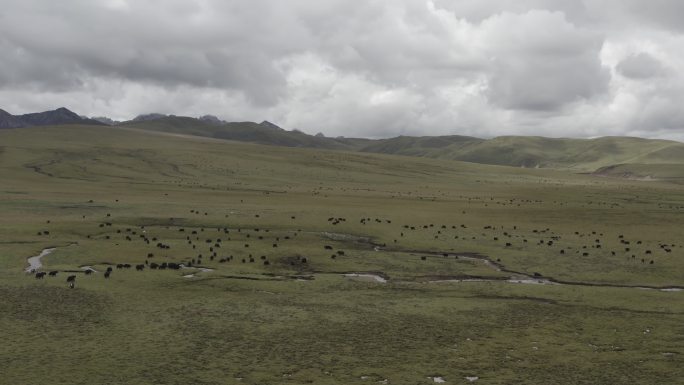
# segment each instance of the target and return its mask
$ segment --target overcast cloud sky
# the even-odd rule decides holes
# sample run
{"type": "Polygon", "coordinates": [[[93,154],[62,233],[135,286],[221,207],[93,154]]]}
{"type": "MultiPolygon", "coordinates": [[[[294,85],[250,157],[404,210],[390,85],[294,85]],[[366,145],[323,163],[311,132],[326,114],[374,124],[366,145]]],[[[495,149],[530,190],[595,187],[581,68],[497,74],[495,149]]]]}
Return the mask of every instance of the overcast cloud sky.
{"type": "Polygon", "coordinates": [[[684,140],[684,0],[363,0],[0,0],[0,108],[16,114],[66,107],[84,115],[126,120],[142,113],[155,112],[193,116],[212,114],[226,120],[269,120],[285,128],[331,136],[384,137],[400,135],[539,135],[557,137],[590,137],[608,135],[626,135],[684,140]]]}

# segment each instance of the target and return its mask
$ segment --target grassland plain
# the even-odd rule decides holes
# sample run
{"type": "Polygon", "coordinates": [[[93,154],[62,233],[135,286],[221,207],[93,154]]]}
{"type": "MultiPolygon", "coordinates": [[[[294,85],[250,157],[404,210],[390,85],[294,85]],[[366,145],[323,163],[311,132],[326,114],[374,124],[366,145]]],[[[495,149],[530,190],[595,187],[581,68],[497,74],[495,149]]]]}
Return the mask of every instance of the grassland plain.
{"type": "Polygon", "coordinates": [[[678,384],[684,376],[684,276],[684,190],[681,185],[655,180],[646,182],[554,171],[480,165],[432,159],[254,145],[110,127],[64,126],[1,131],[0,141],[0,382],[15,384],[304,384],[431,384],[440,378],[450,384],[511,384],[678,384]],[[58,272],[39,280],[26,273],[27,259],[52,246],[56,250],[43,258],[39,271],[58,272]],[[76,287],[70,290],[65,282],[68,275],[76,275],[76,287]],[[184,269],[160,267],[182,262],[184,269]],[[106,268],[113,267],[110,279],[103,278],[106,268]],[[97,270],[86,276],[84,266],[97,270]]]}

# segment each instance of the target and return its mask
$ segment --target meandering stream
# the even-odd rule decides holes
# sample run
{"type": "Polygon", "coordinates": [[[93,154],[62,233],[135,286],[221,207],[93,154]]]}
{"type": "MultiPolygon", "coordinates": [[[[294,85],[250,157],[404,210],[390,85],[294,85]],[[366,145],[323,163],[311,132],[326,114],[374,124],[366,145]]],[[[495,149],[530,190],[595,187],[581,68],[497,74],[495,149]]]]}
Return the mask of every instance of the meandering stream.
{"type": "MultiPolygon", "coordinates": [[[[388,247],[375,242],[369,237],[362,237],[346,234],[322,232],[320,234],[325,238],[340,241],[350,241],[370,245],[376,251],[383,251],[391,253],[401,253],[419,256],[444,257],[450,257],[460,260],[478,261],[495,271],[510,274],[508,278],[465,277],[451,278],[443,278],[424,281],[426,283],[453,282],[503,282],[515,284],[554,285],[560,285],[594,287],[629,288],[644,290],[655,290],[663,292],[677,292],[684,291],[684,286],[662,286],[618,284],[591,282],[571,281],[556,279],[552,277],[544,277],[534,274],[530,274],[506,268],[505,266],[487,256],[478,253],[468,252],[461,253],[417,250],[406,250],[388,247]]],[[[386,283],[390,281],[387,277],[383,277],[373,273],[358,272],[357,275],[365,275],[369,278],[379,283],[386,283]],[[382,279],[374,279],[375,275],[382,279]]],[[[407,283],[412,281],[396,281],[398,282],[407,283]]]]}
{"type": "MultiPolygon", "coordinates": [[[[476,253],[461,253],[394,249],[382,247],[368,238],[336,233],[321,233],[325,238],[341,241],[350,241],[368,244],[380,250],[392,253],[400,253],[424,256],[439,257],[454,257],[458,260],[471,260],[478,261],[495,271],[510,274],[510,277],[494,278],[461,276],[463,277],[444,277],[423,281],[423,283],[454,283],[477,282],[504,282],[514,284],[552,285],[561,285],[595,287],[628,288],[646,290],[655,290],[663,292],[677,292],[684,291],[684,286],[657,286],[616,284],[558,280],[551,277],[543,277],[505,268],[501,263],[494,261],[487,256],[476,253]]],[[[349,279],[362,280],[384,284],[392,282],[389,277],[381,272],[342,272],[341,274],[349,279]]],[[[42,249],[41,254],[27,258],[28,267],[24,271],[28,273],[34,272],[42,268],[42,258],[55,251],[56,247],[42,249]]],[[[197,273],[203,273],[213,271],[213,269],[199,267],[194,273],[184,275],[185,279],[195,277],[197,273]]],[[[81,269],[97,271],[90,266],[82,266],[81,269]]],[[[318,271],[313,273],[335,274],[335,272],[328,272],[318,271]]],[[[418,281],[393,281],[399,283],[410,283],[418,281]]]]}
{"type": "Polygon", "coordinates": [[[41,259],[46,256],[53,252],[57,248],[53,247],[51,248],[47,248],[42,250],[40,254],[32,257],[28,257],[27,261],[29,265],[25,270],[28,274],[29,273],[36,271],[42,267],[41,259]]]}

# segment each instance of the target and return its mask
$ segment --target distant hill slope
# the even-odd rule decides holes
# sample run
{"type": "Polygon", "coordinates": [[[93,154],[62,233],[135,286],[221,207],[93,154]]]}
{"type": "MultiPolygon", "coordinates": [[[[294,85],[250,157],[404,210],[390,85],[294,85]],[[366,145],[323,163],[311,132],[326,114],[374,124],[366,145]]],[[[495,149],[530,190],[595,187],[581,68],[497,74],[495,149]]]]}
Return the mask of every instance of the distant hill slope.
{"type": "Polygon", "coordinates": [[[267,121],[261,123],[249,122],[236,122],[217,124],[219,123],[187,117],[171,116],[166,116],[157,119],[125,122],[121,126],[169,133],[200,136],[221,139],[290,147],[303,147],[346,150],[355,150],[359,147],[359,143],[365,143],[365,140],[347,140],[313,136],[297,131],[287,131],[267,121]]]}
{"type": "Polygon", "coordinates": [[[387,139],[331,138],[310,135],[297,131],[287,131],[269,122],[256,123],[252,122],[217,123],[186,117],[169,116],[150,120],[126,122],[124,126],[170,133],[201,136],[221,139],[290,147],[304,147],[423,157],[464,161],[475,163],[531,168],[558,168],[589,172],[608,166],[623,164],[684,164],[684,143],[672,141],[624,137],[605,137],[593,139],[577,139],[513,136],[505,136],[488,139],[464,136],[409,137],[403,136],[387,139]]]}
{"type": "MultiPolygon", "coordinates": [[[[226,122],[209,115],[198,118],[156,114],[141,115],[131,121],[115,124],[119,126],[171,134],[188,135],[277,146],[314,148],[455,160],[484,164],[531,168],[555,168],[586,172],[601,171],[600,175],[609,176],[631,175],[629,165],[635,165],[633,170],[642,173],[648,171],[648,175],[655,175],[658,167],[670,169],[669,174],[678,174],[682,168],[673,165],[684,165],[684,143],[674,141],[624,137],[604,137],[593,139],[579,139],[514,136],[503,136],[490,139],[454,135],[450,136],[419,137],[401,136],[387,139],[329,138],[322,135],[309,135],[295,130],[291,131],[285,130],[270,122],[226,122]],[[620,165],[618,169],[605,168],[620,165]]],[[[105,124],[95,120],[83,118],[64,108],[52,111],[16,116],[0,110],[0,128],[69,124],[105,124]]]]}
{"type": "Polygon", "coordinates": [[[63,107],[54,110],[36,113],[32,113],[21,115],[13,115],[3,110],[0,110],[0,128],[17,128],[35,126],[44,126],[70,124],[104,125],[104,123],[91,119],[81,117],[75,113],[63,107]]]}
{"type": "Polygon", "coordinates": [[[662,164],[684,164],[684,143],[672,141],[624,137],[605,137],[593,139],[579,139],[509,136],[504,136],[486,140],[477,138],[457,136],[445,136],[443,137],[401,137],[376,141],[362,148],[361,151],[426,157],[466,161],[476,163],[532,168],[562,168],[583,171],[592,171],[605,166],[627,163],[662,164]]]}
{"type": "Polygon", "coordinates": [[[452,136],[420,137],[401,136],[388,139],[375,140],[360,149],[360,151],[366,152],[425,157],[453,159],[457,154],[462,152],[473,146],[480,144],[487,141],[479,138],[464,136],[452,136]]]}
{"type": "Polygon", "coordinates": [[[684,164],[684,143],[672,141],[624,137],[605,137],[593,139],[580,139],[510,136],[505,136],[488,139],[465,136],[455,136],[418,137],[402,136],[386,139],[331,138],[310,135],[297,131],[287,131],[269,122],[256,123],[250,122],[217,123],[188,117],[164,116],[155,119],[131,121],[121,125],[140,129],[280,146],[317,148],[424,157],[465,161],[474,163],[533,168],[561,168],[579,171],[593,171],[606,166],[635,163],[644,164],[684,164]]]}
{"type": "Polygon", "coordinates": [[[591,174],[601,176],[646,181],[657,180],[661,180],[675,183],[684,184],[684,164],[657,164],[659,163],[647,164],[634,163],[632,164],[625,164],[613,165],[600,168],[591,174]]]}
{"type": "Polygon", "coordinates": [[[20,118],[9,113],[1,109],[0,110],[0,129],[5,128],[16,128],[25,127],[26,125],[20,118]]]}

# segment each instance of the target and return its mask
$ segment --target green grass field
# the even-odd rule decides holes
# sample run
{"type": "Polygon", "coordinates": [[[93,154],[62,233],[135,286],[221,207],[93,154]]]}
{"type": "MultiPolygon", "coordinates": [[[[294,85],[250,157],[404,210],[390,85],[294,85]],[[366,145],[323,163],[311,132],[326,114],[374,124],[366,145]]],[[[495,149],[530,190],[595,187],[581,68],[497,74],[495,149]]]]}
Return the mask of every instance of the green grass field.
{"type": "MultiPolygon", "coordinates": [[[[0,353],[0,384],[432,384],[436,376],[453,384],[567,384],[679,384],[684,373],[684,266],[684,187],[667,179],[643,181],[550,170],[501,167],[425,158],[265,146],[112,127],[61,127],[0,130],[0,353]],[[51,246],[57,249],[42,259],[42,272],[58,271],[57,276],[38,279],[26,272],[28,258],[51,246]],[[186,269],[151,269],[164,263],[183,263],[186,269]],[[74,290],[67,286],[68,275],[77,275],[74,290]],[[92,266],[97,272],[86,276],[83,266],[92,266]],[[103,277],[108,266],[114,268],[109,279],[103,277]]],[[[666,172],[675,179],[678,168],[666,172]]]]}

